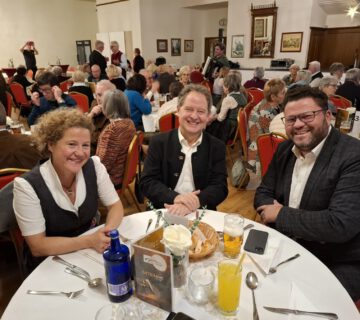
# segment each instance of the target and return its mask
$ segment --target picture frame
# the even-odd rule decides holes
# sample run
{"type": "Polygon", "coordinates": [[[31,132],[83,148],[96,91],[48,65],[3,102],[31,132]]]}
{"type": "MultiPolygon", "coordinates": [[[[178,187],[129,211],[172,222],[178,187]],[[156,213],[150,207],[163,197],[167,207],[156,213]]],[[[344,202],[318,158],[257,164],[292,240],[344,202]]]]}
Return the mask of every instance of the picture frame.
{"type": "Polygon", "coordinates": [[[254,21],[254,38],[262,38],[266,37],[267,33],[267,23],[266,18],[256,18],[254,21]]]}
{"type": "Polygon", "coordinates": [[[244,35],[234,35],[232,36],[231,47],[231,57],[234,58],[243,58],[244,56],[244,35]]]}
{"type": "Polygon", "coordinates": [[[171,38],[171,56],[181,56],[181,39],[179,38],[171,38]]]}
{"type": "Polygon", "coordinates": [[[166,39],[157,39],[157,52],[168,52],[168,40],[166,39]]]}
{"type": "Polygon", "coordinates": [[[194,50],[194,40],[184,40],[184,52],[193,52],[194,50]]]}
{"type": "Polygon", "coordinates": [[[282,33],[281,42],[280,52],[301,52],[303,33],[304,32],[292,32],[290,33],[282,33]]]}

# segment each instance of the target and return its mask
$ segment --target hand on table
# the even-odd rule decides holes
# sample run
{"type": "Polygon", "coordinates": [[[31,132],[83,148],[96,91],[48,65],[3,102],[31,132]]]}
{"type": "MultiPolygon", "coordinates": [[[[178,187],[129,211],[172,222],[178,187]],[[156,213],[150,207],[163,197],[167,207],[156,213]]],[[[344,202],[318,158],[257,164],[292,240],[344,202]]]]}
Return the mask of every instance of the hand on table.
{"type": "Polygon", "coordinates": [[[185,205],[190,212],[192,212],[199,208],[200,206],[200,201],[197,195],[200,194],[200,190],[198,190],[191,192],[177,195],[174,200],[174,204],[180,204],[185,205]]]}
{"type": "Polygon", "coordinates": [[[102,253],[109,247],[111,238],[107,235],[112,229],[113,228],[109,227],[106,226],[99,229],[94,233],[90,235],[90,247],[97,251],[98,253],[102,253]]]}
{"type": "Polygon", "coordinates": [[[257,211],[261,216],[261,220],[266,224],[270,223],[275,222],[279,213],[279,212],[283,206],[283,205],[274,200],[273,204],[265,205],[263,205],[259,207],[256,209],[257,211]]]}
{"type": "Polygon", "coordinates": [[[173,205],[168,204],[164,204],[164,206],[168,211],[170,213],[175,215],[184,216],[192,212],[184,205],[179,203],[180,204],[171,204],[173,205]]]}

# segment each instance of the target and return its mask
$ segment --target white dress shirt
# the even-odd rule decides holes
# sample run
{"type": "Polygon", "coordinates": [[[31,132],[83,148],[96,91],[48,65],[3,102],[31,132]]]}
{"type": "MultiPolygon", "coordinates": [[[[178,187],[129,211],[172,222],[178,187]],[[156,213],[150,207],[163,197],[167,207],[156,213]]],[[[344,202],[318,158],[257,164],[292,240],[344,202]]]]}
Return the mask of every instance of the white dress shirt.
{"type": "MultiPolygon", "coordinates": [[[[45,221],[39,199],[31,184],[25,179],[19,177],[14,179],[14,200],[13,204],[16,217],[23,236],[33,235],[45,232],[45,221]]],[[[56,203],[62,209],[74,212],[78,216],[78,210],[86,198],[86,189],[85,180],[81,169],[76,177],[76,197],[74,205],[64,191],[57,174],[50,159],[40,166],[40,172],[56,203]]],[[[97,180],[97,186],[100,200],[105,206],[109,206],[120,200],[106,170],[105,166],[101,163],[99,157],[93,156],[92,158],[94,163],[97,180]]]]}
{"type": "Polygon", "coordinates": [[[295,155],[297,159],[294,166],[292,177],[291,187],[290,191],[289,200],[289,207],[298,209],[299,208],[302,197],[307,181],[312,170],[316,160],[320,153],[329,134],[331,130],[331,125],[329,128],[328,135],[314,148],[308,153],[304,156],[302,156],[298,148],[294,145],[292,151],[295,155]]]}
{"type": "Polygon", "coordinates": [[[180,194],[188,193],[195,191],[194,178],[193,180],[192,166],[191,157],[193,153],[197,151],[197,147],[201,144],[202,140],[202,132],[198,140],[194,144],[190,145],[188,143],[181,133],[179,128],[178,133],[179,140],[182,147],[181,152],[185,154],[184,164],[178,181],[174,190],[180,194]]]}

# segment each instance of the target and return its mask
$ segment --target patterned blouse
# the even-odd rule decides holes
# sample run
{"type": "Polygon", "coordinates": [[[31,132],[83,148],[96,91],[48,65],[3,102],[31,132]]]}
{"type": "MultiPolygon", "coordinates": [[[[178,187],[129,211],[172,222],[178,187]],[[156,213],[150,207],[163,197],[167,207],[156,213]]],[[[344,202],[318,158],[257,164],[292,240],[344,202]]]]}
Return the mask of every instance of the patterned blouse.
{"type": "Polygon", "coordinates": [[[97,146],[96,154],[100,159],[106,168],[114,185],[117,186],[121,185],[123,178],[127,155],[128,149],[132,139],[136,132],[136,130],[133,121],[129,118],[125,119],[117,119],[111,122],[104,129],[100,134],[97,146]]]}
{"type": "Polygon", "coordinates": [[[269,126],[271,121],[276,115],[280,113],[279,106],[271,106],[267,100],[263,99],[259,104],[254,107],[250,114],[248,122],[248,130],[249,134],[248,145],[248,163],[255,169],[259,166],[258,161],[257,146],[256,142],[258,136],[262,134],[269,133],[269,126]]]}

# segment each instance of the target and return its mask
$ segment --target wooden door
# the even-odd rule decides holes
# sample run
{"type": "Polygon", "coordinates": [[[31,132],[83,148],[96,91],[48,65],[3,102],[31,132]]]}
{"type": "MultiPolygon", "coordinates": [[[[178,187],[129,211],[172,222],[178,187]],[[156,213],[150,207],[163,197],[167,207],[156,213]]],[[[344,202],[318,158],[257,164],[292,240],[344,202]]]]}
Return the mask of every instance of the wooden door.
{"type": "MultiPolygon", "coordinates": [[[[214,45],[221,40],[220,39],[219,37],[208,37],[206,38],[205,39],[205,43],[204,58],[204,62],[205,62],[208,56],[213,57],[214,55],[214,45]]],[[[226,45],[226,37],[224,37],[222,38],[225,45],[226,45]]]]}

